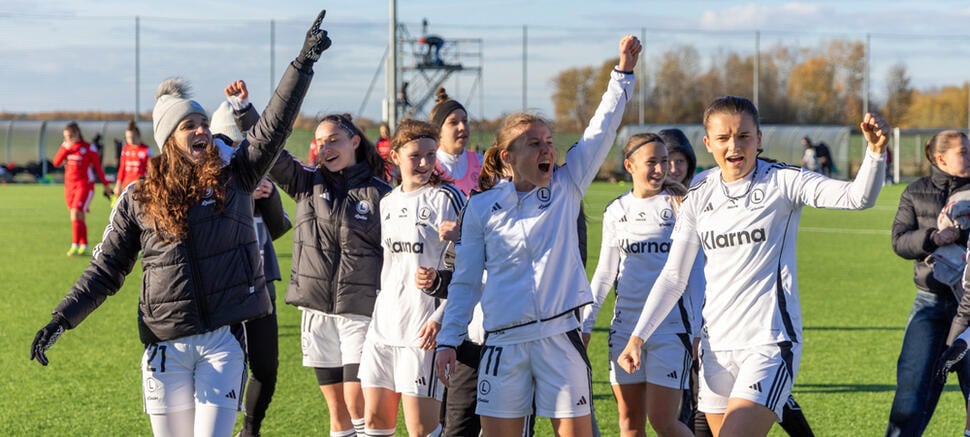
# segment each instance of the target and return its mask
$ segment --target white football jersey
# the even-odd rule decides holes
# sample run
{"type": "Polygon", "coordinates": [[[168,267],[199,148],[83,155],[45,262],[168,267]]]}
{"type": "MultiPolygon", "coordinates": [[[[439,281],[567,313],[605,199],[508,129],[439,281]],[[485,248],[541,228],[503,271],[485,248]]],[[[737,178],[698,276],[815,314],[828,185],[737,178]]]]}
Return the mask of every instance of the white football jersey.
{"type": "MultiPolygon", "coordinates": [[[[603,220],[603,235],[599,261],[591,282],[594,299],[594,304],[584,310],[584,332],[591,332],[598,311],[611,289],[615,286],[616,296],[611,331],[625,338],[629,337],[643,309],[652,285],[656,280],[668,256],[675,219],[675,198],[665,191],[649,198],[639,198],[629,192],[612,201],[605,209],[603,220]]],[[[688,284],[688,290],[673,309],[668,314],[655,333],[666,334],[692,334],[694,324],[700,322],[693,320],[695,300],[702,299],[703,283],[702,272],[699,265],[688,284]]]]}
{"type": "Polygon", "coordinates": [[[418,335],[424,324],[434,316],[440,323],[441,315],[439,308],[442,302],[426,294],[415,286],[415,274],[419,266],[443,269],[443,258],[450,242],[439,240],[439,227],[443,221],[457,221],[459,214],[465,203],[465,195],[452,185],[443,184],[438,186],[425,186],[413,192],[403,192],[399,186],[381,200],[380,209],[382,214],[381,231],[383,254],[383,265],[381,273],[381,287],[376,300],[368,338],[390,346],[417,346],[418,335]]]}
{"type": "Polygon", "coordinates": [[[796,241],[800,216],[803,206],[846,209],[862,209],[874,205],[881,187],[884,165],[882,158],[868,151],[854,182],[845,182],[826,178],[820,174],[784,164],[759,160],[755,169],[747,178],[729,183],[722,181],[719,169],[712,171],[692,187],[685,198],[672,235],[673,240],[699,244],[706,258],[704,272],[707,281],[703,314],[705,325],[703,333],[712,350],[738,349],[784,341],[801,342],[802,320],[797,284],[796,241]]]}

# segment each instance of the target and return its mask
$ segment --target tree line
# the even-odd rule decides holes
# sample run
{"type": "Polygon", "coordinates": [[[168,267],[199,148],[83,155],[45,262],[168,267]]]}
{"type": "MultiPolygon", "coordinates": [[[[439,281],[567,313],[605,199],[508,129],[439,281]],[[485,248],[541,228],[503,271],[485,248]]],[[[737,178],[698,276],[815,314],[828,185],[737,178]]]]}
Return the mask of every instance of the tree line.
{"type": "MultiPolygon", "coordinates": [[[[830,124],[855,126],[862,117],[865,63],[865,48],[863,42],[835,39],[814,48],[793,48],[779,44],[761,52],[758,73],[758,102],[763,124],[830,124]]],[[[657,62],[650,64],[640,83],[646,90],[644,122],[654,124],[699,124],[707,102],[721,95],[752,96],[756,61],[753,54],[743,55],[736,52],[722,51],[714,55],[707,69],[702,68],[701,55],[692,45],[682,45],[664,52],[657,62]]],[[[880,111],[892,125],[907,128],[944,128],[967,126],[970,83],[916,90],[905,64],[897,63],[890,68],[885,79],[886,88],[882,94],[883,100],[869,100],[870,110],[880,111]]],[[[617,62],[615,58],[604,61],[599,67],[591,66],[573,68],[562,71],[553,79],[555,116],[558,128],[571,131],[582,129],[594,112],[608,75],[617,62]]],[[[625,123],[637,123],[640,116],[635,108],[640,97],[639,93],[623,118],[625,123]]]]}

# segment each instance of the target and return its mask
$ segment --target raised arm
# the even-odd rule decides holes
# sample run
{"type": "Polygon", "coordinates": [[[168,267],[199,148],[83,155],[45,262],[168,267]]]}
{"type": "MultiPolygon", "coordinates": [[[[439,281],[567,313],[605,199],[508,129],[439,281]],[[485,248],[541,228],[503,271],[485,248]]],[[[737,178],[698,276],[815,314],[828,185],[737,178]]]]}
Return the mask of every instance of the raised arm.
{"type": "Polygon", "coordinates": [[[807,205],[822,208],[853,209],[864,209],[874,207],[885,178],[885,151],[891,129],[886,121],[876,113],[867,113],[859,125],[868,144],[864,159],[852,183],[830,179],[812,172],[803,172],[802,177],[806,179],[801,195],[802,202],[807,205]]]}
{"type": "Polygon", "coordinates": [[[633,95],[635,82],[634,71],[641,49],[640,41],[632,35],[626,35],[619,42],[620,61],[611,73],[608,85],[599,105],[580,139],[567,153],[564,168],[581,193],[588,188],[606,157],[613,143],[627,103],[633,95]]]}
{"type": "Polygon", "coordinates": [[[236,153],[239,169],[238,174],[242,179],[245,187],[252,190],[267,173],[284,148],[286,139],[291,132],[293,124],[299,114],[303,99],[307,91],[313,75],[312,66],[319,58],[323,51],[330,47],[331,41],[326,31],[319,27],[327,11],[323,10],[318,16],[306,34],[303,48],[295,60],[290,63],[261,117],[254,127],[247,132],[247,140],[236,153]]]}

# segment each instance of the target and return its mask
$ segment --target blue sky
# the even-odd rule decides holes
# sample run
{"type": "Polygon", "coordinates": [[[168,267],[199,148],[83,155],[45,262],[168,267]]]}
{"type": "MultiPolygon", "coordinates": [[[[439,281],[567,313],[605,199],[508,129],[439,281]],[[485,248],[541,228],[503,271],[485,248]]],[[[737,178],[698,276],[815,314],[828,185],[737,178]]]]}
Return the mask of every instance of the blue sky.
{"type": "MultiPolygon", "coordinates": [[[[256,103],[263,102],[288,60],[297,52],[304,30],[320,8],[328,8],[326,25],[335,43],[318,66],[313,88],[304,105],[304,113],[347,112],[378,119],[385,86],[380,62],[387,39],[388,5],[387,1],[321,2],[316,7],[305,1],[138,1],[5,0],[0,7],[0,111],[26,112],[60,110],[133,111],[137,100],[140,111],[150,109],[153,90],[163,77],[182,74],[196,86],[196,98],[211,110],[218,103],[222,86],[237,77],[249,81],[256,103]],[[141,82],[136,89],[134,61],[134,16],[141,16],[141,82]],[[269,19],[276,20],[275,62],[269,61],[269,19]],[[375,85],[366,99],[372,79],[375,85]]],[[[492,117],[522,108],[523,76],[526,84],[526,108],[552,115],[551,78],[565,68],[599,64],[616,54],[616,41],[625,33],[646,34],[644,61],[649,62],[663,52],[688,44],[698,48],[705,63],[726,51],[753,52],[754,30],[760,30],[762,48],[778,44],[814,47],[829,38],[861,39],[872,33],[872,93],[878,99],[886,69],[897,61],[906,63],[915,85],[925,87],[962,83],[970,70],[970,4],[958,1],[673,1],[564,0],[512,1],[500,0],[452,1],[411,0],[398,3],[398,17],[412,36],[419,37],[421,19],[429,19],[431,31],[447,38],[481,39],[482,60],[466,59],[466,65],[481,65],[482,75],[469,72],[456,75],[445,84],[452,96],[466,101],[472,115],[492,117]],[[528,61],[523,75],[522,26],[528,26],[528,61]]]]}

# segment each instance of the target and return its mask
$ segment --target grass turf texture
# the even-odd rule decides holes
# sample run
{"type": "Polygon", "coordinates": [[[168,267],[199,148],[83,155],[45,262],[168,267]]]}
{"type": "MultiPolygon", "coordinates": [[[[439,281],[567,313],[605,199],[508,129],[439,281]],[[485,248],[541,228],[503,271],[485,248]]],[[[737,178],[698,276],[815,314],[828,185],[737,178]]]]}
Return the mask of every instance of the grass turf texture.
{"type": "MultiPolygon", "coordinates": [[[[70,240],[70,226],[59,185],[0,185],[0,273],[5,285],[0,305],[0,433],[8,435],[151,435],[148,418],[142,411],[139,362],[142,348],[137,336],[136,309],[141,270],[137,264],[123,288],[76,329],[68,331],[48,353],[52,364],[45,368],[28,360],[30,343],[36,331],[49,321],[49,314],[86,267],[88,258],[69,258],[64,255],[70,240]]],[[[875,208],[861,212],[804,209],[798,245],[799,278],[806,339],[795,395],[818,436],[883,435],[895,384],[895,362],[914,293],[911,262],[899,258],[891,251],[889,231],[902,186],[885,187],[875,208]]],[[[283,302],[286,278],[278,284],[281,362],[278,388],[263,428],[263,435],[328,435],[327,408],[310,369],[302,367],[299,340],[299,310],[283,302]]],[[[612,303],[608,301],[600,315],[590,348],[593,367],[595,407],[603,435],[616,435],[616,407],[608,381],[606,338],[612,303]]],[[[955,379],[951,378],[926,435],[955,435],[964,427],[965,409],[955,379]]],[[[590,274],[595,267],[601,235],[601,215],[604,205],[630,186],[595,182],[588,193],[590,274]]],[[[106,200],[96,197],[87,221],[92,245],[98,242],[109,212],[106,200]]],[[[276,242],[281,268],[288,275],[292,249],[291,232],[276,242]]],[[[548,419],[539,419],[538,435],[551,435],[548,419]]],[[[293,215],[293,202],[284,195],[284,205],[293,215]]],[[[403,420],[399,420],[398,435],[405,435],[403,420]]],[[[786,435],[776,425],[770,435],[786,435]]]]}

